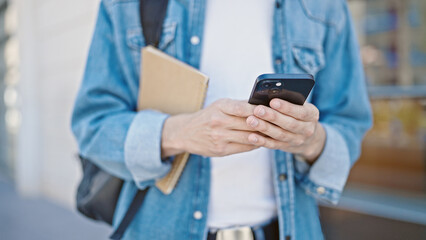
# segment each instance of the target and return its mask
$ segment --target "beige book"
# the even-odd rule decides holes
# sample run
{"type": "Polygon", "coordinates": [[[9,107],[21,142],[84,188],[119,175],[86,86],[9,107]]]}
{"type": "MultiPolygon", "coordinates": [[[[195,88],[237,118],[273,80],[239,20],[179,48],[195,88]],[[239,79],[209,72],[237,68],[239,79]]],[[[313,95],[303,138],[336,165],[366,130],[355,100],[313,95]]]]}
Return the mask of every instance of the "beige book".
{"type": "MultiPolygon", "coordinates": [[[[138,102],[138,110],[151,109],[157,110],[171,115],[195,112],[202,108],[206,93],[208,84],[208,77],[189,65],[178,60],[166,54],[151,46],[142,49],[140,86],[138,102]]],[[[176,185],[189,157],[189,153],[184,153],[176,156],[173,162],[171,170],[165,177],[156,182],[156,186],[165,194],[170,194],[176,185]]]]}

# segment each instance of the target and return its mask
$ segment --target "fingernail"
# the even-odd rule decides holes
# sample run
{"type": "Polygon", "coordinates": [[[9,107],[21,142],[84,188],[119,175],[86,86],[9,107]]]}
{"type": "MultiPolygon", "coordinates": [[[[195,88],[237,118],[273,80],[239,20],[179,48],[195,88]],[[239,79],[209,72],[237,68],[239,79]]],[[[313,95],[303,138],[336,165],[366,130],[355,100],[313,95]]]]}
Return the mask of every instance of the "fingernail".
{"type": "Polygon", "coordinates": [[[262,116],[265,115],[265,110],[262,106],[258,111],[258,115],[262,116]]]}
{"type": "Polygon", "coordinates": [[[258,142],[258,138],[255,136],[251,136],[250,139],[251,142],[256,143],[258,142]]]}
{"type": "Polygon", "coordinates": [[[280,107],[280,102],[278,101],[272,101],[271,104],[272,107],[276,109],[280,107]]]}
{"type": "Polygon", "coordinates": [[[250,121],[250,125],[253,127],[256,127],[258,125],[258,121],[254,118],[253,117],[250,121]]]}

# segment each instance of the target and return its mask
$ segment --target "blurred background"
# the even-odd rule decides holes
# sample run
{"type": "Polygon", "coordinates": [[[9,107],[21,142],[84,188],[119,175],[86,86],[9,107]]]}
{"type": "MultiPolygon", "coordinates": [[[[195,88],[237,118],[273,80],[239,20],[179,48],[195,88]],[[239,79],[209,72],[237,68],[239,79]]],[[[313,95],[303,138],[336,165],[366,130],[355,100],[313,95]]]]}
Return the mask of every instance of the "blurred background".
{"type": "MultiPolygon", "coordinates": [[[[0,234],[2,239],[106,239],[110,230],[107,226],[89,221],[77,214],[74,207],[74,197],[77,184],[81,175],[80,165],[76,157],[77,148],[70,131],[69,121],[75,95],[79,86],[94,25],[99,0],[0,0],[0,234]]],[[[357,30],[368,83],[368,89],[374,112],[374,126],[365,139],[361,158],[354,166],[339,206],[322,205],[320,209],[324,233],[327,239],[426,239],[426,0],[348,0],[357,30]]]]}

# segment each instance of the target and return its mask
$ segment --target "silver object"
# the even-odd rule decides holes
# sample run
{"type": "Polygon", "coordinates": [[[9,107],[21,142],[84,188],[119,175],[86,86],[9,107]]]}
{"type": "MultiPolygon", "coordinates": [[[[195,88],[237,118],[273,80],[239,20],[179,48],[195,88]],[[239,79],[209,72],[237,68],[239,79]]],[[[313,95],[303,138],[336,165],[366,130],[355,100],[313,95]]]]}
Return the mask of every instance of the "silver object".
{"type": "Polygon", "coordinates": [[[216,240],[254,240],[253,232],[252,231],[250,227],[236,227],[234,228],[230,228],[218,230],[216,234],[216,240]]]}

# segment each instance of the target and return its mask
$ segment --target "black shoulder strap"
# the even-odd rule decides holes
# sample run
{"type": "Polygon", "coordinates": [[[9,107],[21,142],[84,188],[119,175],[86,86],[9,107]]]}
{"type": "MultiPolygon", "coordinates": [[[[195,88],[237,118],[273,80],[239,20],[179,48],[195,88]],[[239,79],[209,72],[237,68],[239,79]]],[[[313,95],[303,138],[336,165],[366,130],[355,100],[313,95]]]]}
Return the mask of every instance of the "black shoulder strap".
{"type": "Polygon", "coordinates": [[[141,206],[145,197],[145,196],[149,189],[148,188],[143,190],[138,190],[125,215],[121,221],[118,227],[110,237],[110,239],[115,240],[120,240],[124,234],[127,228],[130,224],[137,212],[141,206]]]}
{"type": "Polygon", "coordinates": [[[146,45],[153,45],[157,48],[160,41],[162,29],[163,22],[166,15],[167,6],[168,4],[168,0],[140,0],[140,17],[143,34],[145,39],[146,45]]]}
{"type": "MultiPolygon", "coordinates": [[[[140,19],[144,37],[147,45],[153,45],[157,48],[160,41],[162,31],[162,27],[163,23],[166,13],[168,2],[168,0],[140,0],[140,19]]],[[[124,234],[127,228],[142,205],[146,194],[150,188],[148,188],[144,190],[138,190],[133,199],[129,207],[119,225],[112,235],[111,234],[110,239],[115,240],[120,240],[124,234]]]]}

